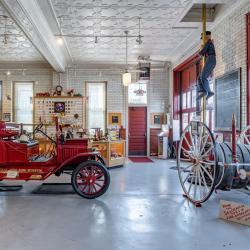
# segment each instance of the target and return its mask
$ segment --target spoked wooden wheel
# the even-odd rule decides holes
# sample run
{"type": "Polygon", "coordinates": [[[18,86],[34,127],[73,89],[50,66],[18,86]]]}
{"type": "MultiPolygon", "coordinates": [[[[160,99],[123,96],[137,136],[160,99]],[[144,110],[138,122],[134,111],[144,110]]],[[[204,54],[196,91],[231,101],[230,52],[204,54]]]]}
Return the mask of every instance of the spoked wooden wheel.
{"type": "Polygon", "coordinates": [[[217,174],[217,159],[215,143],[212,133],[206,125],[200,122],[192,121],[185,129],[181,137],[178,151],[177,164],[178,172],[180,181],[184,192],[188,199],[195,203],[201,203],[206,201],[210,196],[214,190],[216,184],[217,174]]]}
{"type": "Polygon", "coordinates": [[[73,172],[71,181],[74,189],[76,193],[85,198],[90,199],[96,198],[100,196],[106,192],[109,186],[110,182],[110,176],[108,171],[101,163],[94,161],[87,161],[87,162],[80,164],[73,172]]]}
{"type": "Polygon", "coordinates": [[[245,144],[249,145],[250,147],[250,125],[246,127],[241,133],[238,140],[238,143],[245,144]]]}

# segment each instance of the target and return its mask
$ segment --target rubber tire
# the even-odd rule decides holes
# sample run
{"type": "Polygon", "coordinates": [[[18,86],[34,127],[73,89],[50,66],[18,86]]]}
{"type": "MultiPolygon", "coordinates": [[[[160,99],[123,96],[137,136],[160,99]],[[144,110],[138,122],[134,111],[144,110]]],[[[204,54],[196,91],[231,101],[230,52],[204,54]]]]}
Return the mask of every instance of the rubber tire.
{"type": "Polygon", "coordinates": [[[84,198],[89,199],[94,199],[102,195],[106,192],[109,187],[110,183],[110,175],[106,167],[101,164],[101,163],[94,161],[86,161],[86,162],[79,164],[74,170],[71,177],[71,183],[74,190],[77,194],[84,198]],[[96,194],[92,195],[88,195],[84,194],[81,192],[79,190],[76,183],[76,178],[79,171],[82,168],[89,164],[97,166],[99,168],[101,168],[104,174],[106,182],[104,188],[100,190],[101,191],[96,194]]]}
{"type": "MultiPolygon", "coordinates": [[[[224,157],[222,156],[224,156],[223,151],[219,143],[215,142],[216,148],[217,162],[223,162],[224,157]]],[[[225,167],[218,165],[217,164],[216,175],[215,186],[217,186],[221,180],[222,179],[223,169],[225,167]]]]}

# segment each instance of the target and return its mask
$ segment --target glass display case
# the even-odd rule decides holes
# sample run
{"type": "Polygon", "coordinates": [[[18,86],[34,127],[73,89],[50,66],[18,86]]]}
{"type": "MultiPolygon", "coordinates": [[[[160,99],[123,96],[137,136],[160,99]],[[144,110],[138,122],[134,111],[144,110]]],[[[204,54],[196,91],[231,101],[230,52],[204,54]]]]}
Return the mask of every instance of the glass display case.
{"type": "Polygon", "coordinates": [[[92,142],[90,146],[100,152],[103,157],[105,158],[106,164],[108,168],[123,166],[125,161],[125,140],[120,140],[116,141],[102,141],[92,142]]]}

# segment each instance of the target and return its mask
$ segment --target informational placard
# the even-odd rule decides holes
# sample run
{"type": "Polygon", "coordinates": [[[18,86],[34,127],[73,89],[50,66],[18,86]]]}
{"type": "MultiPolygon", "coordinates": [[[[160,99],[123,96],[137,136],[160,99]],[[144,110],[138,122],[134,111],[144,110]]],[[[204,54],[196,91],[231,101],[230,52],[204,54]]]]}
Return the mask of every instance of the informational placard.
{"type": "Polygon", "coordinates": [[[234,71],[226,74],[221,77],[217,78],[215,81],[215,129],[218,130],[227,131],[231,129],[232,121],[232,116],[234,112],[237,120],[236,123],[236,128],[240,130],[240,124],[241,102],[240,104],[241,96],[241,69],[234,71]]]}
{"type": "Polygon", "coordinates": [[[246,205],[229,201],[221,200],[220,203],[220,210],[219,217],[222,219],[245,225],[248,226],[250,226],[250,207],[246,205]]]}

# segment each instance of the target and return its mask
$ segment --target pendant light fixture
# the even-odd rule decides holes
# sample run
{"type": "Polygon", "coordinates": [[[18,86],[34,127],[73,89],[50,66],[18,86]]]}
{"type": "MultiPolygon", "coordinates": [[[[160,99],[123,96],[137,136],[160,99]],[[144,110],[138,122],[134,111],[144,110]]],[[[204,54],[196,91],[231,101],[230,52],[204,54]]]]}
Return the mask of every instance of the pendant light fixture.
{"type": "Polygon", "coordinates": [[[58,27],[60,32],[60,36],[57,37],[57,42],[61,47],[64,43],[64,39],[63,38],[61,26],[62,26],[62,16],[59,16],[58,19],[59,19],[58,23],[58,27]]]}
{"type": "Polygon", "coordinates": [[[125,72],[122,76],[122,79],[123,85],[127,87],[130,83],[131,85],[131,78],[132,80],[131,73],[128,72],[128,31],[125,31],[126,39],[126,68],[125,72]]]}
{"type": "Polygon", "coordinates": [[[5,46],[8,44],[8,39],[9,41],[8,36],[7,27],[7,23],[8,19],[7,21],[8,17],[7,16],[3,16],[3,17],[5,21],[5,25],[3,37],[3,42],[5,46]]]}

